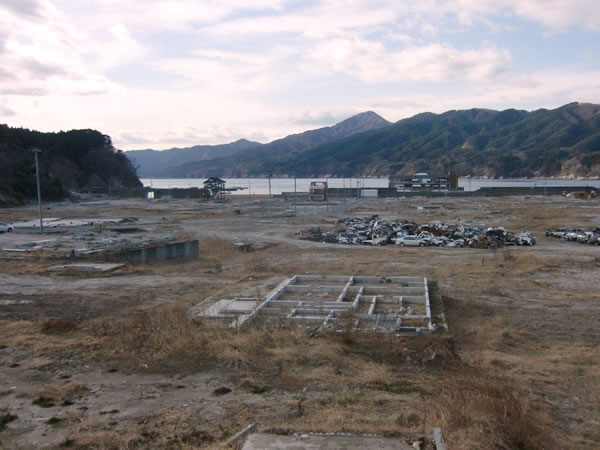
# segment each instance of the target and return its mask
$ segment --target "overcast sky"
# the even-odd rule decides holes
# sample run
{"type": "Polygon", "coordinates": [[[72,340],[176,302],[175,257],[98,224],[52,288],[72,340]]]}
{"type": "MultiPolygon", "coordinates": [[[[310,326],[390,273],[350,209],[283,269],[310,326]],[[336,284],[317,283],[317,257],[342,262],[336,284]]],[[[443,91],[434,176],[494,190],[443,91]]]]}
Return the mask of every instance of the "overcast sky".
{"type": "Polygon", "coordinates": [[[333,124],[356,113],[371,109],[392,122],[425,111],[439,112],[476,107],[503,109],[513,107],[525,109],[553,108],[572,101],[600,103],[600,0],[393,0],[387,1],[183,0],[0,0],[0,123],[48,131],[92,127],[112,136],[115,146],[122,149],[153,148],[230,142],[242,138],[266,142],[296,132],[333,124]]]}

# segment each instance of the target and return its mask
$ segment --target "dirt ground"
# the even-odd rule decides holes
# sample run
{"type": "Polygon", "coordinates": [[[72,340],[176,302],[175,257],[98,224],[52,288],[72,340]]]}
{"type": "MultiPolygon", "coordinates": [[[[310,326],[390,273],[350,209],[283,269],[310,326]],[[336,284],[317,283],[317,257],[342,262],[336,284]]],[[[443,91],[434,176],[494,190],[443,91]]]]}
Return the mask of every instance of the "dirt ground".
{"type": "MultiPolygon", "coordinates": [[[[593,228],[600,225],[600,201],[549,197],[335,200],[327,204],[291,203],[275,198],[270,209],[266,198],[213,203],[183,200],[166,203],[116,199],[89,204],[50,204],[44,210],[45,216],[65,218],[137,218],[135,225],[149,235],[169,235],[200,240],[200,259],[125,266],[110,274],[47,272],[50,266],[70,261],[46,251],[32,255],[0,252],[0,448],[184,448],[217,447],[249,424],[256,423],[259,430],[375,433],[383,435],[429,435],[434,427],[441,428],[449,448],[600,448],[600,248],[544,237],[545,229],[556,227],[593,228]],[[433,294],[445,307],[449,330],[429,336],[397,337],[309,334],[306,330],[254,327],[238,332],[188,320],[188,308],[230,297],[261,297],[293,274],[425,276],[432,282],[433,294]],[[416,248],[348,246],[299,240],[297,232],[310,226],[333,227],[339,217],[376,215],[395,220],[460,222],[534,232],[538,245],[490,250],[462,248],[416,248]],[[256,251],[240,252],[230,246],[235,241],[252,243],[256,251]]],[[[0,234],[0,249],[23,243],[102,230],[60,228],[42,237],[34,231],[0,234]]],[[[11,223],[37,217],[34,206],[0,210],[0,221],[11,223]]]]}

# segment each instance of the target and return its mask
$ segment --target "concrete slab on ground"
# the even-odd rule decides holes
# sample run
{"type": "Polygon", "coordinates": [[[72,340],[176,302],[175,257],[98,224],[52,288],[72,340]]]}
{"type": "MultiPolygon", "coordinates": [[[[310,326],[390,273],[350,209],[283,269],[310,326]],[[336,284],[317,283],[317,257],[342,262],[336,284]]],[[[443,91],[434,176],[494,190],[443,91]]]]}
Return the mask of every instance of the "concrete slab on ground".
{"type": "Polygon", "coordinates": [[[68,271],[91,272],[100,272],[104,273],[108,272],[112,272],[125,265],[124,264],[106,263],[100,263],[98,264],[75,264],[57,265],[49,267],[47,271],[53,272],[68,271]]]}
{"type": "Polygon", "coordinates": [[[249,436],[243,446],[243,450],[273,449],[285,449],[302,450],[306,449],[351,450],[367,449],[390,450],[414,450],[414,448],[403,439],[399,438],[388,438],[372,436],[338,435],[317,435],[309,434],[287,435],[280,435],[264,433],[257,433],[249,436]]]}

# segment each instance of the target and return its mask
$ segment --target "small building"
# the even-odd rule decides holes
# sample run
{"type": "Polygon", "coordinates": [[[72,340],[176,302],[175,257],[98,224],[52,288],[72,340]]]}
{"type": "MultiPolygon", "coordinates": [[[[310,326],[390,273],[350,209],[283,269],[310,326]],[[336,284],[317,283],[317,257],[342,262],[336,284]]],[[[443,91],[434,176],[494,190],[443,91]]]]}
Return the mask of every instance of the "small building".
{"type": "Polygon", "coordinates": [[[309,197],[310,201],[326,201],[328,192],[328,183],[325,181],[313,181],[310,185],[309,197]]]}
{"type": "Polygon", "coordinates": [[[425,173],[417,173],[413,175],[401,176],[392,176],[389,180],[389,188],[396,189],[399,191],[448,191],[450,186],[450,181],[448,177],[432,177],[425,173]]]}
{"type": "Polygon", "coordinates": [[[223,193],[226,191],[225,186],[226,182],[218,177],[211,177],[203,182],[204,188],[208,190],[213,200],[223,196],[223,193]]]}

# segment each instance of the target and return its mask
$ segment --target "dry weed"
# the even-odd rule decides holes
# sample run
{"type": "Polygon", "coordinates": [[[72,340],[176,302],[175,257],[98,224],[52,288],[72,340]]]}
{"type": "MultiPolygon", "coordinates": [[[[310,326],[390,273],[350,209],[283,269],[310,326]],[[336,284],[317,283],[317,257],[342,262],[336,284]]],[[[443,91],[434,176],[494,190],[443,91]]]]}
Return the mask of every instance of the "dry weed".
{"type": "Polygon", "coordinates": [[[464,366],[438,384],[432,399],[435,418],[446,434],[451,446],[453,441],[462,448],[470,448],[471,445],[480,448],[509,448],[528,449],[559,448],[556,428],[551,427],[547,418],[532,407],[530,401],[531,395],[526,392],[521,392],[514,387],[508,379],[486,373],[474,367],[464,366]]]}

